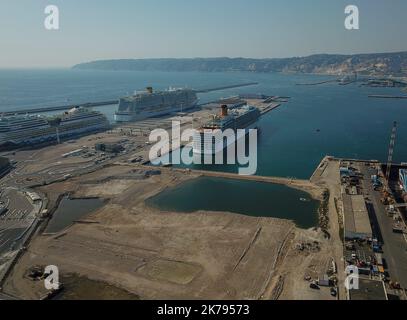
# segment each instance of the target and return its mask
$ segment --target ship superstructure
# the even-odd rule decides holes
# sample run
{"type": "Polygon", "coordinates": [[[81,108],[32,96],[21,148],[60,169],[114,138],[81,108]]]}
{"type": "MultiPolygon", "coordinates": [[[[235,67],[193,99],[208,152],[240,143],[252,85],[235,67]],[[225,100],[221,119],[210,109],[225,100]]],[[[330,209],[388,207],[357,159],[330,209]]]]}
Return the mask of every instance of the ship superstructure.
{"type": "Polygon", "coordinates": [[[246,105],[229,110],[227,106],[223,104],[221,115],[214,116],[213,120],[208,123],[195,132],[193,144],[193,150],[194,154],[206,154],[204,155],[215,154],[220,152],[231,144],[244,137],[248,133],[250,129],[257,129],[258,120],[261,114],[258,108],[246,105]]]}
{"type": "Polygon", "coordinates": [[[141,120],[168,114],[175,112],[182,112],[195,107],[197,105],[198,101],[197,95],[195,91],[191,89],[171,89],[164,91],[160,91],[154,92],[152,87],[148,87],[146,91],[138,93],[134,95],[126,97],[120,99],[118,110],[115,114],[115,121],[120,122],[127,122],[141,120]]]}
{"type": "Polygon", "coordinates": [[[29,115],[23,116],[0,117],[0,147],[17,147],[38,144],[56,140],[59,138],[65,138],[106,129],[109,127],[109,122],[104,114],[84,108],[72,108],[72,109],[60,115],[50,117],[29,115]]]}

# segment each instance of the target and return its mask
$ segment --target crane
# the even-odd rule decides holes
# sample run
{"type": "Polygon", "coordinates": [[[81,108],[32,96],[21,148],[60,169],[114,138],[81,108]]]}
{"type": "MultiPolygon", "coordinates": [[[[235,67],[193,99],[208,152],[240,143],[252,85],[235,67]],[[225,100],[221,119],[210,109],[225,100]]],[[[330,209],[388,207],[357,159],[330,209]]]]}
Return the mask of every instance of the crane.
{"type": "Polygon", "coordinates": [[[387,191],[390,191],[390,176],[394,150],[396,138],[397,128],[397,123],[395,120],[393,123],[393,127],[391,137],[388,155],[387,165],[386,174],[386,187],[387,191]]]}

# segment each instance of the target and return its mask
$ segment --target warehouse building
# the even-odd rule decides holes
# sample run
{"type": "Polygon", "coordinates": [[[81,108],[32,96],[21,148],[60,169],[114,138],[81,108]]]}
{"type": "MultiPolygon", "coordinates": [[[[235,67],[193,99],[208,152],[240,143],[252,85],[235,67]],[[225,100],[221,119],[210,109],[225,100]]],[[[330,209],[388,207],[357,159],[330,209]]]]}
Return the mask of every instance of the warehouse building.
{"type": "Polygon", "coordinates": [[[373,235],[367,208],[365,200],[363,195],[354,195],[342,194],[344,210],[344,223],[345,229],[344,231],[346,240],[363,239],[367,240],[372,239],[373,235]]]}

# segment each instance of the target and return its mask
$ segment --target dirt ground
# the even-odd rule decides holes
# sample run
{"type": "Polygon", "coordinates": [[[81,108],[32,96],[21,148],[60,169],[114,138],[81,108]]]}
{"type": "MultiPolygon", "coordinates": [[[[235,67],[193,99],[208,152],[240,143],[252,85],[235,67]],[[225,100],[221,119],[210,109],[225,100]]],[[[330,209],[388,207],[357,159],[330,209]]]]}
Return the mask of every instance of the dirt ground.
{"type": "Polygon", "coordinates": [[[39,188],[40,192],[46,194],[50,201],[48,206],[53,206],[61,194],[71,192],[77,197],[87,197],[100,196],[108,200],[105,206],[86,218],[94,222],[90,224],[76,224],[57,235],[40,235],[34,238],[4,285],[5,292],[27,299],[37,299],[45,293],[42,282],[34,282],[26,277],[28,269],[35,265],[57,265],[62,274],[76,274],[97,281],[103,281],[132,293],[143,299],[332,299],[328,289],[317,291],[309,288],[309,282],[303,279],[309,274],[313,279],[325,271],[332,254],[329,241],[320,230],[300,230],[290,221],[271,218],[257,218],[230,213],[212,212],[179,213],[163,212],[145,205],[144,200],[170,187],[197,176],[191,173],[187,174],[174,170],[163,170],[161,175],[142,178],[134,176],[135,166],[125,165],[114,165],[96,172],[51,185],[39,188]],[[305,250],[298,250],[298,244],[313,244],[305,250]]]}

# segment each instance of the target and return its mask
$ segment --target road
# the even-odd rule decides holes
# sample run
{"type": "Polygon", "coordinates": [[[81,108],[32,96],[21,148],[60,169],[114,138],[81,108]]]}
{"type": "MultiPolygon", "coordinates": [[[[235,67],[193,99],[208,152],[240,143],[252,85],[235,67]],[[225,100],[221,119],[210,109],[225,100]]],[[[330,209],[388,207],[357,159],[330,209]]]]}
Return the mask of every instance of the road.
{"type": "Polygon", "coordinates": [[[8,207],[8,211],[0,216],[0,254],[2,254],[14,249],[15,244],[15,240],[19,240],[26,230],[32,223],[35,218],[32,214],[34,210],[34,206],[26,197],[23,193],[15,189],[6,189],[2,194],[0,198],[3,203],[8,207]]]}
{"type": "Polygon", "coordinates": [[[36,226],[37,216],[41,209],[42,205],[42,201],[38,201],[34,204],[28,199],[24,192],[15,188],[7,188],[2,190],[0,198],[4,206],[8,208],[7,212],[3,213],[0,217],[0,284],[8,271],[19,251],[21,249],[30,233],[34,230],[36,226]]]}
{"type": "Polygon", "coordinates": [[[383,256],[386,262],[389,274],[392,281],[399,282],[403,288],[407,288],[407,243],[403,235],[392,232],[393,223],[393,219],[387,215],[386,207],[381,202],[381,193],[374,190],[371,181],[371,176],[377,173],[373,168],[360,165],[359,168],[364,177],[363,182],[362,183],[365,195],[367,195],[371,201],[370,211],[369,213],[373,222],[373,231],[377,236],[379,241],[383,242],[383,256]]]}

